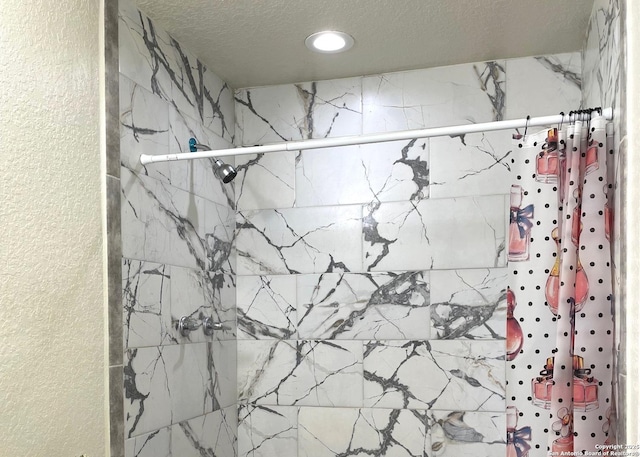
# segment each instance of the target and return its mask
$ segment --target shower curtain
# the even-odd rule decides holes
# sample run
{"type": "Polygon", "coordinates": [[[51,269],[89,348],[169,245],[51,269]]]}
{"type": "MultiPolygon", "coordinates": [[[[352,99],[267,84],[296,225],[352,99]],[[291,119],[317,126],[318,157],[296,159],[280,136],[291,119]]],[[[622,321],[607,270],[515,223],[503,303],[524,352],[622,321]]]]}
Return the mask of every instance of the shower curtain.
{"type": "Polygon", "coordinates": [[[611,209],[608,202],[611,186],[607,181],[606,155],[612,153],[612,134],[607,135],[607,122],[601,115],[590,119],[584,114],[575,114],[573,122],[516,139],[511,164],[513,179],[511,188],[508,251],[510,277],[507,292],[507,444],[509,456],[571,455],[565,452],[596,451],[604,445],[614,443],[615,415],[611,386],[613,369],[613,306],[610,251],[611,209]]]}

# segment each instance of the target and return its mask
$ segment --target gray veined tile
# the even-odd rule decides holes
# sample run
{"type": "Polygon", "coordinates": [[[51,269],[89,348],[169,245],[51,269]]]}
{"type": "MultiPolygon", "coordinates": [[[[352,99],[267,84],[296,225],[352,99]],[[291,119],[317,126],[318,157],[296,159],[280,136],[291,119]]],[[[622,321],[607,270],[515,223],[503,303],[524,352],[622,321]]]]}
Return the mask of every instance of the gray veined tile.
{"type": "Polygon", "coordinates": [[[445,339],[506,339],[506,292],[508,273],[507,269],[481,269],[477,270],[459,270],[431,271],[431,312],[432,338],[445,339]]]}
{"type": "Polygon", "coordinates": [[[429,272],[405,272],[403,273],[326,273],[318,275],[297,275],[298,291],[298,331],[300,338],[327,339],[429,339],[429,272]]]}
{"type": "Polygon", "coordinates": [[[238,395],[240,401],[256,404],[331,406],[358,406],[362,404],[362,346],[360,342],[351,341],[347,342],[266,340],[238,341],[238,395]]]}
{"type": "Polygon", "coordinates": [[[505,430],[506,424],[504,413],[448,411],[428,411],[429,423],[431,430],[431,437],[430,456],[439,457],[474,457],[478,456],[495,457],[502,457],[506,454],[505,430]]]}
{"type": "Polygon", "coordinates": [[[366,455],[404,457],[423,457],[425,453],[425,444],[428,440],[428,428],[426,424],[426,415],[424,411],[381,409],[333,408],[301,408],[299,413],[298,452],[299,457],[330,457],[338,455],[366,455]]]}
{"type": "Polygon", "coordinates": [[[235,273],[236,267],[236,260],[234,255],[232,255],[232,248],[235,235],[235,211],[228,206],[221,205],[207,201],[203,201],[202,205],[204,216],[201,220],[201,225],[199,229],[203,239],[206,258],[205,269],[211,272],[220,272],[230,274],[235,273]]]}
{"type": "Polygon", "coordinates": [[[199,232],[200,222],[204,217],[203,211],[204,203],[202,198],[176,188],[167,184],[130,171],[123,167],[121,171],[122,197],[122,227],[126,229],[122,232],[123,250],[123,257],[145,259],[151,261],[205,270],[205,240],[199,232]]]}
{"type": "Polygon", "coordinates": [[[171,450],[171,427],[165,427],[152,432],[131,438],[126,440],[124,445],[125,449],[125,457],[172,457],[171,450]]]}
{"type": "Polygon", "coordinates": [[[238,276],[237,316],[239,337],[243,339],[253,339],[274,338],[291,339],[296,337],[296,277],[291,275],[267,276],[238,276]]]}
{"type": "Polygon", "coordinates": [[[581,52],[569,53],[507,60],[507,77],[506,81],[508,95],[506,109],[508,119],[515,119],[530,116],[544,116],[579,109],[581,101],[581,52]]]}
{"type": "Polygon", "coordinates": [[[237,210],[286,208],[293,207],[295,200],[295,173],[296,151],[291,151],[264,154],[236,156],[235,160],[238,175],[234,181],[236,190],[237,210]]]}
{"type": "Polygon", "coordinates": [[[237,442],[236,431],[237,415],[236,408],[232,407],[178,423],[172,427],[171,456],[189,457],[218,456],[232,457],[237,455],[237,442]]]}
{"type": "Polygon", "coordinates": [[[238,416],[238,457],[270,457],[274,456],[287,457],[297,457],[297,441],[298,407],[286,406],[240,405],[238,416]]]}
{"type": "Polygon", "coordinates": [[[202,122],[205,127],[231,143],[234,143],[235,135],[235,108],[234,93],[232,88],[209,68],[205,68],[203,77],[204,105],[202,122]]]}
{"type": "Polygon", "coordinates": [[[364,347],[365,407],[376,407],[473,411],[503,411],[505,407],[505,349],[503,341],[370,341],[364,347]]]}
{"type": "Polygon", "coordinates": [[[201,343],[133,349],[127,351],[125,359],[124,376],[125,434],[129,438],[164,427],[188,418],[199,416],[211,411],[213,406],[208,393],[208,386],[212,384],[207,361],[207,343],[201,343]]]}
{"type": "Polygon", "coordinates": [[[237,132],[243,144],[249,146],[300,139],[334,137],[360,134],[362,122],[361,105],[361,78],[347,78],[335,80],[282,85],[237,90],[235,95],[237,132]]]}
{"type": "Polygon", "coordinates": [[[505,72],[504,61],[492,61],[483,63],[467,64],[371,76],[363,78],[363,133],[405,130],[471,123],[487,122],[503,119],[505,98],[505,72]]]}
{"type": "MultiPolygon", "coordinates": [[[[171,162],[170,169],[171,183],[177,187],[200,196],[213,202],[233,208],[235,207],[234,182],[225,185],[214,173],[213,159],[197,159],[199,160],[179,161],[171,162]]],[[[234,145],[213,132],[203,127],[202,122],[185,115],[172,106],[169,111],[170,132],[169,137],[169,153],[174,154],[190,152],[189,143],[190,138],[195,138],[197,142],[209,146],[212,150],[229,149],[234,145]]],[[[221,159],[226,163],[234,164],[233,157],[225,157],[221,159]]]]}
{"type": "Polygon", "coordinates": [[[158,155],[169,153],[169,103],[124,76],[120,75],[119,83],[120,129],[120,163],[129,169],[168,183],[170,179],[171,168],[168,163],[159,163],[143,166],[139,160],[141,154],[158,155]]]}
{"type": "Polygon", "coordinates": [[[438,137],[430,139],[430,166],[431,180],[429,190],[431,198],[505,194],[509,193],[512,149],[512,140],[510,132],[498,131],[463,135],[454,137],[438,137]]]}
{"type": "Polygon", "coordinates": [[[211,304],[205,301],[205,287],[204,272],[197,270],[173,266],[171,270],[171,317],[172,335],[174,340],[184,344],[190,342],[205,342],[207,339],[203,332],[201,326],[184,337],[180,332],[178,328],[179,321],[182,317],[186,317],[192,320],[200,326],[203,319],[211,314],[211,304]]]}
{"type": "Polygon", "coordinates": [[[211,391],[210,395],[213,400],[213,410],[229,407],[237,403],[237,345],[235,340],[226,340],[224,341],[214,341],[208,344],[208,358],[210,377],[213,382],[208,385],[211,391]]]}
{"type": "Polygon", "coordinates": [[[126,1],[118,1],[119,13],[118,42],[119,64],[119,72],[165,100],[171,100],[171,80],[169,72],[169,64],[164,56],[163,50],[170,46],[170,36],[162,30],[155,27],[152,21],[139,11],[132,2],[126,1]]]}
{"type": "Polygon", "coordinates": [[[445,199],[429,199],[416,202],[377,203],[366,206],[363,221],[364,251],[364,269],[371,271],[443,269],[458,268],[476,268],[504,266],[505,220],[504,197],[500,195],[445,199]]]}
{"type": "Polygon", "coordinates": [[[358,271],[361,267],[361,206],[343,206],[339,207],[298,208],[278,210],[246,211],[237,214],[237,235],[236,242],[238,275],[262,274],[310,273],[338,271],[358,271]]]}
{"type": "Polygon", "coordinates": [[[213,272],[206,272],[204,277],[205,279],[205,301],[211,312],[214,322],[222,324],[222,329],[213,331],[212,340],[231,340],[236,338],[236,279],[235,275],[213,272]]]}
{"type": "Polygon", "coordinates": [[[124,342],[124,349],[148,346],[156,346],[173,342],[173,334],[171,330],[171,320],[170,309],[171,299],[170,295],[171,269],[166,265],[128,259],[122,259],[123,318],[124,342]]]}
{"type": "Polygon", "coordinates": [[[373,201],[391,201],[423,199],[429,197],[430,166],[428,162],[429,150],[427,140],[416,139],[346,147],[302,151],[298,156],[296,163],[296,206],[336,205],[340,204],[367,203],[373,201]]]}
{"type": "Polygon", "coordinates": [[[169,382],[171,374],[171,369],[165,357],[165,351],[169,346],[133,349],[126,352],[125,357],[124,373],[125,437],[131,438],[172,424],[171,397],[169,382]]]}

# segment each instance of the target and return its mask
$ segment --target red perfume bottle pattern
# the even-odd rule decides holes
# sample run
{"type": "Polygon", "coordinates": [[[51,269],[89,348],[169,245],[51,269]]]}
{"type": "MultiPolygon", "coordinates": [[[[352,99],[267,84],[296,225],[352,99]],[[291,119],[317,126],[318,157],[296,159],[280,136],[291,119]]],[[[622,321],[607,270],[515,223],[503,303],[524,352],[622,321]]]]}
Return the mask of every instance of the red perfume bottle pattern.
{"type": "Polygon", "coordinates": [[[533,203],[523,208],[522,209],[523,190],[521,186],[512,184],[510,196],[510,213],[509,240],[508,261],[525,261],[529,259],[530,232],[533,225],[534,209],[533,203]]]}
{"type": "Polygon", "coordinates": [[[542,148],[536,159],[536,175],[535,180],[539,182],[551,184],[556,184],[558,181],[560,166],[560,152],[558,149],[558,132],[556,128],[548,130],[546,141],[542,146],[542,148]]]}
{"type": "Polygon", "coordinates": [[[518,416],[519,412],[515,406],[508,406],[506,413],[507,437],[507,444],[506,457],[528,457],[529,451],[532,448],[528,442],[531,440],[531,427],[527,426],[517,429],[518,416]]]}
{"type": "Polygon", "coordinates": [[[506,350],[507,356],[507,360],[510,361],[514,360],[521,351],[523,344],[523,333],[519,322],[514,318],[513,313],[517,303],[513,292],[508,286],[507,291],[507,345],[506,350]]]}
{"type": "MultiPolygon", "coordinates": [[[[582,357],[573,355],[573,398],[574,410],[579,411],[590,411],[599,408],[598,397],[598,381],[591,374],[591,369],[584,369],[584,361],[582,357]]],[[[552,396],[554,359],[555,358],[551,357],[547,359],[544,369],[540,372],[540,376],[532,379],[532,404],[546,409],[550,409],[552,396]]]]}
{"type": "MultiPolygon", "coordinates": [[[[558,308],[560,284],[560,262],[561,252],[558,229],[556,226],[551,233],[552,237],[556,244],[556,257],[555,262],[548,277],[545,288],[545,297],[550,310],[556,316],[558,312],[558,308]]],[[[578,255],[577,256],[577,266],[575,282],[575,312],[579,312],[583,307],[588,296],[589,288],[588,278],[585,272],[578,255]]]]}

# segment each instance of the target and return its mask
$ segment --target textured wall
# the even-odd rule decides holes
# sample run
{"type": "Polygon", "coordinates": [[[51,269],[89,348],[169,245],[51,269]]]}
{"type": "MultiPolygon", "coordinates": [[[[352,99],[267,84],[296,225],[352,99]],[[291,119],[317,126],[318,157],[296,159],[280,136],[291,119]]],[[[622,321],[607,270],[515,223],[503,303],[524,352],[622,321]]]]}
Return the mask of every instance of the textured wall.
{"type": "Polygon", "coordinates": [[[0,456],[30,455],[105,456],[105,375],[101,219],[101,184],[99,137],[99,1],[67,1],[53,6],[50,2],[6,0],[0,4],[0,157],[0,217],[3,234],[0,246],[0,412],[0,456]]]}

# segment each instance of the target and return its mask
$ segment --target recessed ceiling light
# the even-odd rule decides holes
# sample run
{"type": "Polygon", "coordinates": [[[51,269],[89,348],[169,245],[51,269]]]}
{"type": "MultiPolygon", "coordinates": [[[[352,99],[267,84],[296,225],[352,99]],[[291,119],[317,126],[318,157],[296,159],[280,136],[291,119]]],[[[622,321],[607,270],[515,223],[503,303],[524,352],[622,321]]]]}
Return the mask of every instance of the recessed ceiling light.
{"type": "Polygon", "coordinates": [[[354,38],[344,32],[334,31],[321,31],[308,36],[305,41],[306,46],[311,50],[315,52],[326,53],[336,53],[343,52],[351,48],[354,43],[354,38]]]}

